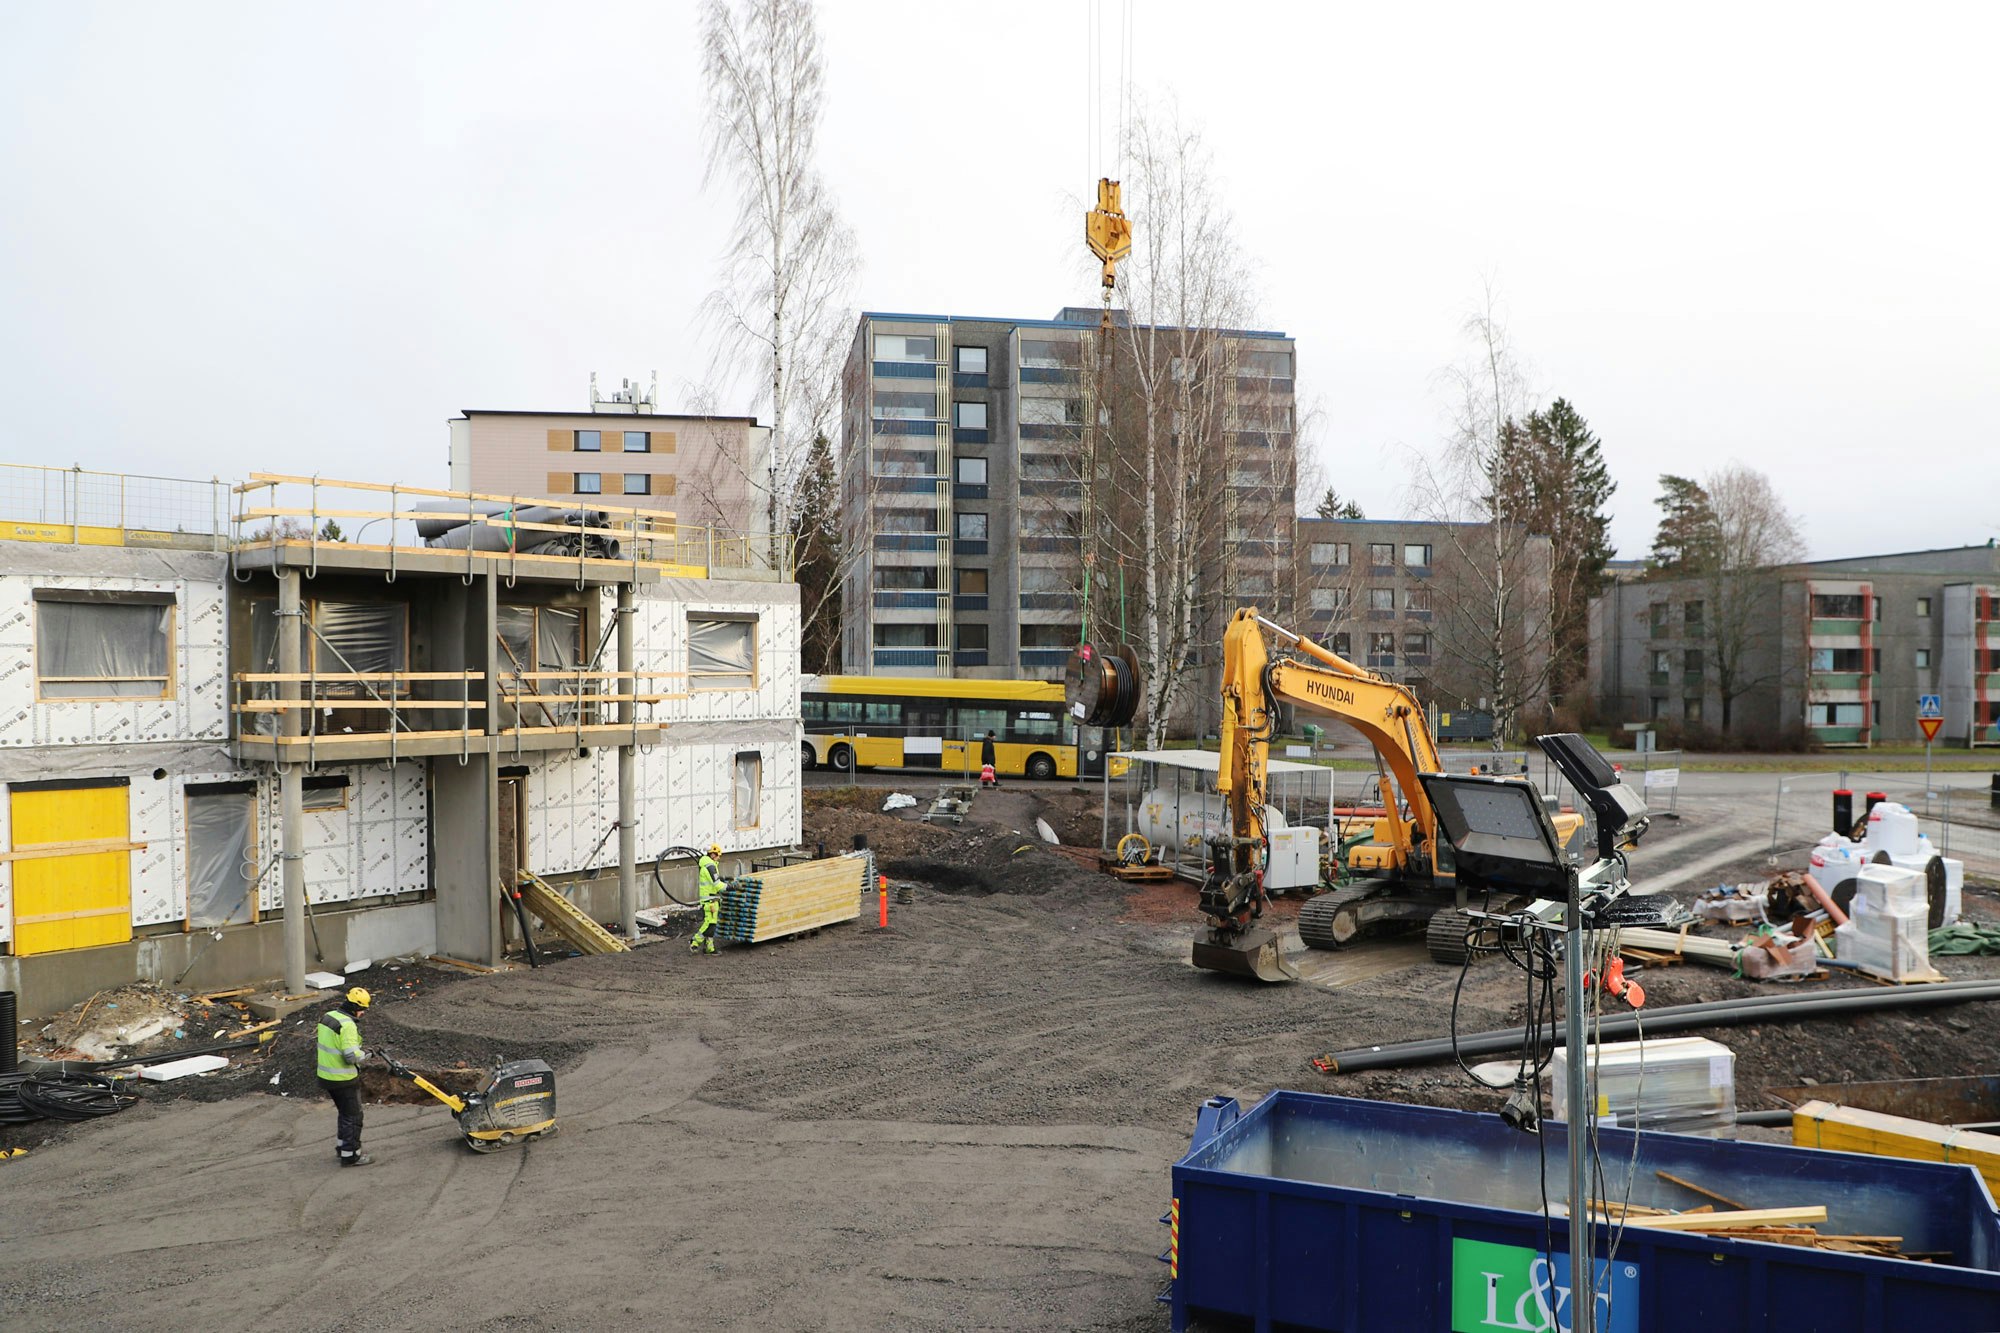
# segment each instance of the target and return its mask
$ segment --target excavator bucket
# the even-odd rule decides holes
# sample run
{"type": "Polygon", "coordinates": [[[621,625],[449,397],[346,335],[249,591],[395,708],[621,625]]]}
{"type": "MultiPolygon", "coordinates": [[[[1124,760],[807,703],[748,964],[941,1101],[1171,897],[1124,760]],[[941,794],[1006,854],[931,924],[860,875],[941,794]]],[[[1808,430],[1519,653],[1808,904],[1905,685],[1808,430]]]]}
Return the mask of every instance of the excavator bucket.
{"type": "Polygon", "coordinates": [[[1284,959],[1279,936],[1268,928],[1254,927],[1232,936],[1212,931],[1193,942],[1192,963],[1198,968],[1252,977],[1265,982],[1277,983],[1299,979],[1296,969],[1284,959]]]}

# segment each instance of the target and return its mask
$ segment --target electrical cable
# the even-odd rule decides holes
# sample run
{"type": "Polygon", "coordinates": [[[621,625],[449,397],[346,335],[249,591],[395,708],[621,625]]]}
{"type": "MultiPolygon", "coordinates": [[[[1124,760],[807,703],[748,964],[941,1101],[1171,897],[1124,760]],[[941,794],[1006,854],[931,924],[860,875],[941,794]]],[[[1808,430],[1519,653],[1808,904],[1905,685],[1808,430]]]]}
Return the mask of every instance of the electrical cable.
{"type": "Polygon", "coordinates": [[[80,1121],[117,1113],[138,1102],[138,1096],[118,1093],[111,1080],[95,1075],[57,1072],[31,1075],[16,1090],[16,1096],[23,1107],[37,1112],[45,1118],[63,1121],[80,1121]]]}
{"type": "Polygon", "coordinates": [[[19,1096],[19,1088],[32,1076],[23,1072],[0,1075],[0,1125],[33,1123],[43,1118],[40,1114],[24,1105],[19,1096]]]}

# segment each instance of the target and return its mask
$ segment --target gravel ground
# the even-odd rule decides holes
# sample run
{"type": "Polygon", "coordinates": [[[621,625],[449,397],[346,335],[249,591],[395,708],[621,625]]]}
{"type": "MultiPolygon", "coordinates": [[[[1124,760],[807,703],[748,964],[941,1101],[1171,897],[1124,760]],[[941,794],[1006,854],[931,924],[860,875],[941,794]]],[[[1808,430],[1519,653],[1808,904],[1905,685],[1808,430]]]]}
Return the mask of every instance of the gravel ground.
{"type": "MultiPolygon", "coordinates": [[[[694,958],[673,939],[623,955],[427,983],[364,1021],[366,1043],[439,1067],[538,1053],[559,1069],[560,1137],[488,1157],[468,1154],[435,1103],[371,1106],[365,1143],[379,1164],[353,1172],[332,1166],[332,1107],[307,1085],[311,1059],[309,1022],[295,1025],[251,1068],[207,1090],[152,1094],[137,1110],[68,1131],[0,1169],[0,1291],[10,1330],[117,1326],[334,1329],[481,1325],[502,1328],[1159,1329],[1167,1179],[1203,1096],[1258,1097],[1276,1086],[1490,1109],[1499,1096],[1473,1088],[1451,1065],[1327,1079],[1307,1060],[1337,1047],[1445,1033],[1457,971],[1420,962],[1340,988],[1253,985],[1188,968],[1193,889],[1133,891],[1038,848],[1019,832],[1035,794],[990,793],[964,829],[934,829],[837,801],[815,804],[807,842],[868,832],[890,876],[920,884],[882,932],[865,919],[786,942],[694,958]]],[[[1764,1085],[1992,1070],[2000,1044],[2000,1007],[1959,1008],[1728,1033],[1746,1107],[1764,1085]]],[[[1725,881],[1741,867],[1714,861],[1728,831],[1696,826],[1661,833],[1648,873],[1725,881]]],[[[1522,979],[1503,963],[1484,962],[1467,976],[1460,1026],[1474,1031],[1520,1020],[1522,979]]],[[[1686,964],[1644,976],[1656,1005],[1768,989],[1686,964]]],[[[1996,975],[1995,960],[1952,959],[1953,976],[1996,975]]],[[[1994,895],[1979,891],[1970,910],[1995,916],[1994,895]]]]}

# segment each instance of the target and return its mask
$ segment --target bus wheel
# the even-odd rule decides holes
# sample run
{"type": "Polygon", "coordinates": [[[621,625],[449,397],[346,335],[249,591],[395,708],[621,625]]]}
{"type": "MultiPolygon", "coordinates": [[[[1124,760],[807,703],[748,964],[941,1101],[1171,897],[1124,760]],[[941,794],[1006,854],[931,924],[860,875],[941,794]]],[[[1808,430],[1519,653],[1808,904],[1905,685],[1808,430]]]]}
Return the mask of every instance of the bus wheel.
{"type": "Polygon", "coordinates": [[[1025,767],[1026,775],[1031,779],[1047,781],[1057,776],[1057,767],[1053,758],[1046,754],[1036,753],[1028,759],[1025,767]]]}
{"type": "Polygon", "coordinates": [[[816,759],[815,752],[811,744],[802,742],[802,771],[812,771],[816,766],[816,759]]]}
{"type": "Polygon", "coordinates": [[[833,747],[828,756],[829,765],[833,768],[851,774],[855,767],[853,752],[849,746],[843,744],[833,747]]]}

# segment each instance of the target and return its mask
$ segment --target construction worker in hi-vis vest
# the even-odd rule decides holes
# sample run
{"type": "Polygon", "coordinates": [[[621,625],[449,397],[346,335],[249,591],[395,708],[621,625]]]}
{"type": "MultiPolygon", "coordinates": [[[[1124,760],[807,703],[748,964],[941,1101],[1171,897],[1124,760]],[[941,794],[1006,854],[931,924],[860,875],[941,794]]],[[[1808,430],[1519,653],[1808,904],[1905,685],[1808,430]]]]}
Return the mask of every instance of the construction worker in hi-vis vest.
{"type": "Polygon", "coordinates": [[[712,844],[698,862],[700,903],[702,912],[702,921],[690,943],[690,951],[714,953],[717,949],[713,937],[719,921],[719,899],[722,888],[717,860],[722,850],[719,844],[712,844]]]}
{"type": "Polygon", "coordinates": [[[317,1080],[336,1105],[336,1155],[341,1167],[369,1165],[374,1159],[360,1152],[363,1118],[358,1065],[365,1059],[356,1018],[372,1004],[369,991],[356,986],[332,1009],[322,1016],[317,1029],[317,1080]]]}

